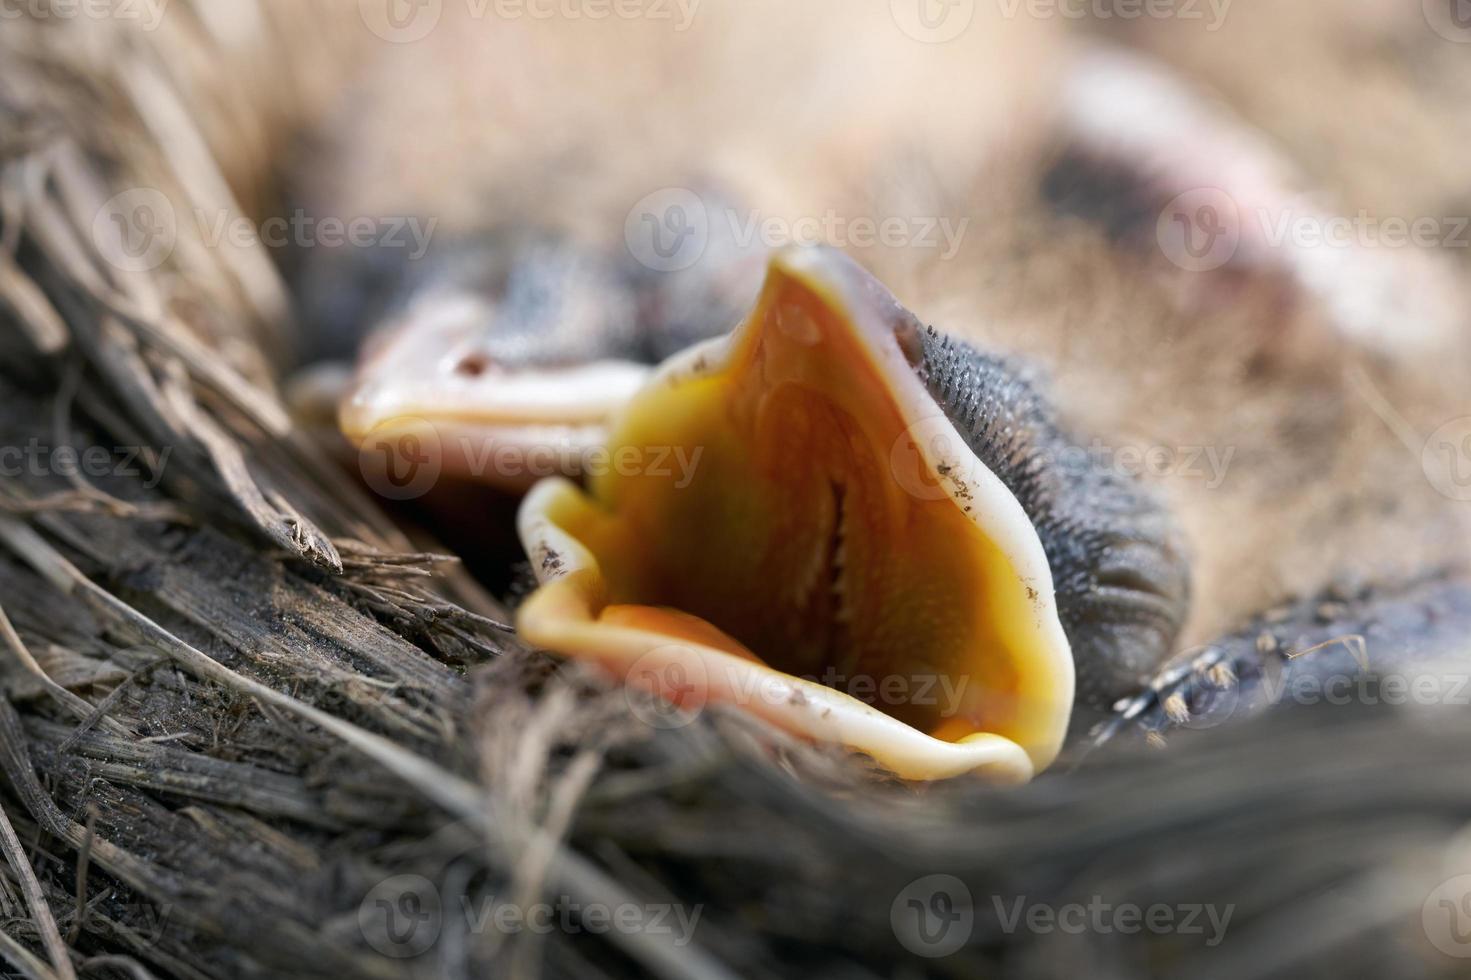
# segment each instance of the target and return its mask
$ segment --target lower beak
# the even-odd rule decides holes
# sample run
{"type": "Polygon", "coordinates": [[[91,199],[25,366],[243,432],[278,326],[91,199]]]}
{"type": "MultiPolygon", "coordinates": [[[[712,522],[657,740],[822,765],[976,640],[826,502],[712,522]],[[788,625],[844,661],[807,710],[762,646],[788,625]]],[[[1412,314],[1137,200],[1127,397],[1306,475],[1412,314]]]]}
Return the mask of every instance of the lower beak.
{"type": "Polygon", "coordinates": [[[1073,661],[1055,609],[1051,576],[1039,537],[1016,498],[975,456],[928,392],[914,365],[918,325],[877,282],[837,252],[793,248],[773,257],[757,306],[731,336],[697,346],[666,363],[611,423],[608,454],[621,463],[591,480],[586,491],[561,478],[537,484],[522,505],[518,526],[540,584],[519,610],[518,628],[535,645],[597,664],[626,684],[655,691],[684,706],[726,703],[800,736],[865,753],[903,778],[925,780],[976,772],[1003,781],[1025,781],[1057,757],[1073,700],[1073,661]]]}

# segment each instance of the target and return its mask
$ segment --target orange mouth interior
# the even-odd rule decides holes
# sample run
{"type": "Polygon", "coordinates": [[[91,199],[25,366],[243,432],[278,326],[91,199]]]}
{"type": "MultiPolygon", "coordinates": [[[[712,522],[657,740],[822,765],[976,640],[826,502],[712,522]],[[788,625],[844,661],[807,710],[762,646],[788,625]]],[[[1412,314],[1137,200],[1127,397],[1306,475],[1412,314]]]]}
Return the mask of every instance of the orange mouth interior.
{"type": "MultiPolygon", "coordinates": [[[[979,462],[958,468],[936,461],[930,445],[938,413],[887,326],[862,325],[821,285],[775,268],[754,314],[723,349],[698,354],[637,396],[615,428],[612,443],[629,464],[591,481],[588,495],[562,495],[549,519],[584,549],[600,575],[589,611],[597,626],[696,644],[835,689],[936,740],[953,743],[989,733],[1013,740],[1044,766],[1060,741],[1057,704],[1071,699],[1071,663],[1064,643],[1059,667],[1056,631],[1037,601],[1051,586],[1018,565],[981,520],[988,493],[971,481],[979,462]]],[[[565,651],[598,657],[595,637],[583,629],[583,639],[565,651]]]]}

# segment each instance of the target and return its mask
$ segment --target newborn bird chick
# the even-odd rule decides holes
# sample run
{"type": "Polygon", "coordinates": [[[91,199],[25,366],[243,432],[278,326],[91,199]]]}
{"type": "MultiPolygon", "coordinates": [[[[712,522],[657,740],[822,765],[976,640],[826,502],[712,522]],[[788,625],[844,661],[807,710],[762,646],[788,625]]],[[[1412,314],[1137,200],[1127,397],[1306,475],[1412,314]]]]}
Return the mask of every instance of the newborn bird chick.
{"type": "MultiPolygon", "coordinates": [[[[339,212],[496,214],[490,235],[447,237],[387,307],[342,418],[356,440],[390,432],[405,417],[469,439],[635,454],[681,451],[696,469],[681,487],[652,472],[595,475],[584,493],[560,482],[533,490],[521,523],[543,586],[521,612],[526,635],[550,647],[605,662],[626,679],[652,638],[746,664],[738,683],[789,685],[793,703],[767,716],[801,732],[848,742],[912,774],[954,772],[973,764],[1018,779],[1055,755],[1068,680],[1058,666],[1057,626],[1073,656],[1075,741],[1120,695],[1128,719],[1197,717],[1196,677],[1249,694],[1275,656],[1307,670],[1327,664],[1294,638],[1368,635],[1371,663],[1409,664],[1458,618],[1427,602],[1419,578],[1464,565],[1467,516],[1421,472],[1424,437],[1463,412],[1461,336],[1404,311],[1416,297],[1460,317],[1459,296],[1413,290],[1387,261],[1395,303],[1338,305],[1355,276],[1306,276],[1301,254],[1250,240],[1219,270],[1184,268],[1159,232],[1160,210],[1185,189],[1219,185],[1247,211],[1281,211],[1291,182],[1243,180],[1231,161],[1274,161],[1272,143],[1229,115],[1204,110],[1177,80],[1115,60],[1076,62],[1071,74],[1046,57],[977,85],[978,51],[924,54],[944,84],[907,88],[874,71],[886,91],[1007,93],[1004,128],[965,128],[985,114],[946,111],[943,98],[918,100],[939,127],[899,112],[856,71],[841,86],[819,81],[856,61],[828,52],[818,29],[781,70],[755,81],[734,42],[693,108],[667,80],[604,99],[566,81],[552,50],[496,31],[505,58],[476,59],[505,76],[461,90],[498,93],[490,108],[538,111],[457,132],[488,133],[494,152],[441,152],[501,185],[473,207],[337,206],[339,212]],[[973,231],[943,263],[914,248],[855,248],[867,267],[945,334],[877,329],[891,301],[832,256],[778,258],[757,309],[700,364],[681,355],[662,370],[651,366],[685,345],[726,332],[756,295],[762,246],[735,253],[743,273],[724,279],[719,247],[684,287],[633,263],[619,235],[632,204],[653,189],[689,182],[713,160],[727,165],[709,181],[776,214],[965,215],[973,231]],[[945,720],[907,704],[879,717],[798,681],[860,675],[972,678],[971,700],[945,720]],[[1207,645],[1148,683],[1185,617],[1183,553],[1152,495],[1072,444],[1063,432],[1102,437],[1104,452],[1163,448],[1179,466],[1146,477],[1189,538],[1196,603],[1178,642],[1207,645]],[[968,515],[928,441],[905,434],[915,419],[932,418],[993,490],[985,518],[968,515]],[[1100,77],[1164,94],[1187,138],[1175,142],[1129,99],[1104,107],[1085,97],[1100,77]],[[1052,610],[1018,632],[1014,591],[1041,548],[1052,585],[1052,610]],[[841,353],[824,361],[779,331],[783,296],[819,325],[817,350],[841,353]],[[661,125],[609,135],[607,105],[657,107],[661,125]],[[791,434],[736,423],[767,401],[790,405],[791,434]],[[522,104],[509,68],[524,61],[556,95],[522,104]],[[1261,609],[1285,611],[1277,649],[1256,651],[1261,609]],[[1210,481],[1191,474],[1192,449],[1222,454],[1210,481]],[[1057,422],[1021,359],[1048,369],[1057,422]],[[755,366],[788,365],[806,385],[788,391],[755,366]],[[805,699],[849,721],[826,729],[801,708],[805,699]],[[690,133],[677,152],[645,139],[653,131],[690,133]],[[990,677],[970,654],[986,647],[1009,678],[990,677]],[[905,481],[946,491],[911,508],[905,481]],[[1373,587],[1328,595],[1341,573],[1373,587]],[[1015,110],[1019,93],[1051,111],[1015,110]],[[1089,215],[1130,219],[1100,231],[1089,215]],[[996,545],[993,567],[975,535],[996,545]],[[1046,146],[1067,148],[1059,167],[1046,146]]],[[[701,44],[683,39],[654,64],[686,74],[701,44]]],[[[904,61],[908,40],[874,34],[873,47],[904,61]]],[[[385,124],[390,153],[421,145],[385,124]]],[[[588,51],[629,62],[619,44],[588,45],[588,51]]],[[[704,694],[751,703],[750,687],[704,694]]],[[[758,17],[752,34],[760,50],[773,29],[758,17]]],[[[435,180],[463,196],[474,180],[435,180]]],[[[698,194],[718,213],[720,195],[698,194]]]]}

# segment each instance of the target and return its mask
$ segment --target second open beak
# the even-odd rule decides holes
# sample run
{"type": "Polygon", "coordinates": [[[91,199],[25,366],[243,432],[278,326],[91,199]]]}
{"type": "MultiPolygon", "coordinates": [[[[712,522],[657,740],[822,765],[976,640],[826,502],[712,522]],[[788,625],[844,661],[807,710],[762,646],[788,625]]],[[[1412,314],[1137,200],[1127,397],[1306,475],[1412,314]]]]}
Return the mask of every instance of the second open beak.
{"type": "MultiPolygon", "coordinates": [[[[504,358],[496,340],[494,304],[473,291],[429,291],[381,329],[368,345],[338,407],[339,427],[356,447],[428,435],[437,455],[435,465],[443,472],[524,493],[537,474],[586,472],[588,456],[606,445],[609,420],[648,379],[651,367],[615,357],[564,364],[542,364],[504,358]]],[[[546,330],[565,329],[565,324],[547,323],[546,330]]]]}

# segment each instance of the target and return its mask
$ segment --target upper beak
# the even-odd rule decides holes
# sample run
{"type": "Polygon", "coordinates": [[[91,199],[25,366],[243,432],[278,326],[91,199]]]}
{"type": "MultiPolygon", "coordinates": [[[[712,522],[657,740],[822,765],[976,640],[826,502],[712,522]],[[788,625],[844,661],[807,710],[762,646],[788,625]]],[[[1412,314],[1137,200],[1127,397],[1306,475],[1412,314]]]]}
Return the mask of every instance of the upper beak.
{"type": "Polygon", "coordinates": [[[731,336],[695,347],[664,364],[611,422],[608,455],[621,463],[592,478],[586,491],[562,479],[543,481],[523,502],[518,526],[541,586],[522,605],[517,624],[529,642],[598,664],[629,685],[655,690],[689,708],[710,702],[732,704],[798,735],[859,750],[906,779],[935,779],[976,771],[1006,781],[1026,780],[1057,757],[1073,701],[1073,663],[1054,603],[1051,576],[1039,537],[1016,498],[980,461],[935,402],[916,369],[918,324],[881,285],[840,254],[824,249],[790,249],[775,255],[755,308],[731,336]]]}

